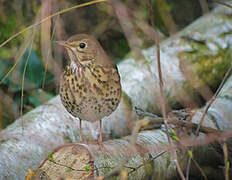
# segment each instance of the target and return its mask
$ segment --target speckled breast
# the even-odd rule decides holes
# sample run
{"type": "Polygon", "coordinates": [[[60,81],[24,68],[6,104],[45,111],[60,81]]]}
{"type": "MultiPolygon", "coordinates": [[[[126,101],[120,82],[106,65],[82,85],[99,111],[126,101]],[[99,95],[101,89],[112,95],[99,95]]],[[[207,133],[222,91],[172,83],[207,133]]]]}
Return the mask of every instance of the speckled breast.
{"type": "Polygon", "coordinates": [[[76,68],[74,69],[67,66],[64,72],[61,77],[60,92],[61,99],[63,104],[69,113],[70,113],[74,116],[84,120],[92,121],[93,122],[101,119],[106,116],[110,115],[117,107],[120,101],[121,97],[121,89],[120,78],[116,67],[105,67],[99,65],[95,66],[89,66],[76,68]]]}

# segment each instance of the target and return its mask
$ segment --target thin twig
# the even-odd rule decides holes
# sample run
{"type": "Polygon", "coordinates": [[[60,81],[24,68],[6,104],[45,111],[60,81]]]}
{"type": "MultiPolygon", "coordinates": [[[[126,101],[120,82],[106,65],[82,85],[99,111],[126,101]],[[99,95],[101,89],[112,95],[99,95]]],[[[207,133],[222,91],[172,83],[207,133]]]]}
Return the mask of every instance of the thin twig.
{"type": "MultiPolygon", "coordinates": [[[[84,172],[87,170],[83,169],[78,169],[72,168],[72,167],[65,164],[60,163],[55,161],[56,160],[49,160],[50,162],[63,167],[70,169],[74,171],[78,171],[83,172],[84,170],[84,172]]],[[[101,167],[92,169],[90,170],[92,171],[97,171],[101,169],[107,169],[105,168],[110,169],[108,168],[112,169],[116,167],[106,166],[101,167]]]]}
{"type": "Polygon", "coordinates": [[[139,116],[148,116],[154,118],[160,118],[158,116],[152,113],[146,112],[140,108],[136,107],[135,108],[136,114],[139,116]]]}
{"type": "MultiPolygon", "coordinates": [[[[155,114],[143,111],[143,110],[136,107],[135,109],[138,116],[142,116],[149,117],[148,121],[147,119],[145,120],[149,122],[142,128],[142,130],[146,129],[147,131],[147,126],[153,125],[153,127],[151,128],[149,128],[149,130],[154,129],[161,126],[164,122],[163,118],[156,115],[155,114]]],[[[198,128],[198,124],[197,123],[189,122],[185,121],[174,116],[175,117],[168,117],[167,120],[168,124],[172,124],[178,126],[192,128],[195,130],[198,128]]],[[[224,131],[222,131],[214,128],[203,126],[200,127],[200,132],[207,133],[205,134],[212,133],[219,133],[224,131]]]]}
{"type": "Polygon", "coordinates": [[[110,177],[117,176],[120,174],[122,167],[124,168],[131,169],[130,173],[129,171],[128,174],[128,175],[136,171],[140,168],[153,161],[164,154],[165,153],[168,151],[162,151],[159,153],[154,157],[143,163],[136,167],[134,167],[126,166],[124,161],[123,165],[124,163],[124,165],[120,166],[118,166],[115,168],[108,174],[104,176],[102,176],[98,179],[106,179],[110,177]]]}
{"type": "Polygon", "coordinates": [[[227,7],[232,8],[232,5],[228,4],[227,3],[216,0],[211,0],[216,3],[227,7]]]}
{"type": "Polygon", "coordinates": [[[205,180],[209,180],[208,179],[205,173],[201,167],[200,166],[195,159],[192,158],[192,160],[194,163],[194,164],[197,168],[197,170],[198,168],[205,180]]]}
{"type": "Polygon", "coordinates": [[[17,66],[18,64],[21,60],[28,47],[30,44],[30,37],[29,35],[25,41],[24,40],[25,44],[25,45],[20,48],[17,54],[17,56],[15,56],[15,62],[8,72],[6,73],[0,81],[0,86],[13,71],[17,66]]]}
{"type": "MultiPolygon", "coordinates": [[[[217,96],[221,90],[227,79],[230,74],[231,74],[232,70],[232,66],[231,66],[226,73],[222,81],[214,95],[212,97],[207,105],[205,110],[201,118],[196,131],[196,136],[198,136],[200,131],[200,129],[204,120],[205,117],[210,107],[215,100],[217,96]]],[[[189,157],[186,171],[186,179],[188,180],[189,176],[190,167],[191,165],[191,161],[189,157]]],[[[192,147],[191,150],[192,152],[192,147]]]]}
{"type": "Polygon", "coordinates": [[[200,135],[199,134],[199,131],[201,126],[208,111],[210,107],[215,100],[222,88],[230,74],[231,74],[232,70],[232,65],[227,71],[223,79],[214,95],[212,97],[207,105],[205,110],[202,116],[198,125],[198,127],[196,131],[196,136],[200,135]]]}
{"type": "MultiPolygon", "coordinates": [[[[159,77],[160,95],[160,99],[161,105],[162,115],[164,119],[164,124],[169,145],[172,147],[172,142],[168,132],[168,126],[166,110],[166,102],[164,94],[163,83],[162,72],[161,67],[160,56],[160,52],[159,41],[157,29],[155,27],[154,22],[152,16],[152,4],[150,0],[150,16],[152,27],[154,28],[154,32],[156,48],[157,57],[158,73],[159,77]]],[[[177,167],[178,172],[182,180],[185,180],[184,174],[183,173],[178,162],[176,152],[174,149],[170,149],[171,155],[177,167]]]]}
{"type": "Polygon", "coordinates": [[[185,145],[185,147],[195,147],[205,145],[207,145],[211,143],[217,143],[221,141],[225,141],[231,138],[232,138],[232,130],[226,130],[228,131],[224,131],[217,133],[211,133],[207,135],[204,136],[204,138],[198,136],[198,138],[194,137],[184,137],[179,140],[179,143],[185,145]]]}
{"type": "Polygon", "coordinates": [[[140,165],[135,168],[131,167],[126,167],[131,169],[133,170],[128,173],[129,174],[135,171],[149,163],[150,163],[162,155],[168,151],[163,151],[159,153],[154,157],[144,163],[140,165]]]}
{"type": "MultiPolygon", "coordinates": [[[[158,71],[159,79],[160,95],[161,106],[162,114],[164,121],[164,123],[169,144],[171,145],[172,143],[170,138],[168,134],[168,127],[166,111],[166,103],[164,94],[163,85],[162,74],[160,58],[160,52],[159,41],[158,34],[153,21],[152,15],[151,16],[150,14],[151,21],[152,26],[154,29],[155,43],[156,47],[157,59],[158,71]]],[[[151,15],[152,13],[152,8],[150,12],[151,15]]],[[[152,6],[149,7],[153,8],[152,7],[152,6]]]]}

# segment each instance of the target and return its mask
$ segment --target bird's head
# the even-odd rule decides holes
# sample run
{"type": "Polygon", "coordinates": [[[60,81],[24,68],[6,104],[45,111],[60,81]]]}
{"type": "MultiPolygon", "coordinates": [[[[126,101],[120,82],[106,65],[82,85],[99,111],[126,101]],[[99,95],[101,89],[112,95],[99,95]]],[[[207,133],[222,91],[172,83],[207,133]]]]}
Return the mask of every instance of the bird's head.
{"type": "Polygon", "coordinates": [[[63,46],[67,50],[68,56],[68,57],[71,61],[71,65],[73,63],[77,65],[78,66],[86,66],[94,62],[97,64],[105,66],[111,66],[112,64],[111,60],[109,58],[99,43],[93,36],[85,34],[79,34],[71,37],[66,41],[56,41],[59,45],[63,46]]]}

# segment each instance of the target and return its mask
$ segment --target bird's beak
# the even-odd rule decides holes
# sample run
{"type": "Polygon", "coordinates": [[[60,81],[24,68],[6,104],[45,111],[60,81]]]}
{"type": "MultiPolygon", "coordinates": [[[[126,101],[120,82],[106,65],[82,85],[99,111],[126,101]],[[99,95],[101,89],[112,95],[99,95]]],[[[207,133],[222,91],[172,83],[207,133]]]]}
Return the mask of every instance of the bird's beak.
{"type": "Polygon", "coordinates": [[[70,45],[65,41],[52,41],[58,44],[59,45],[70,48],[70,45]]]}

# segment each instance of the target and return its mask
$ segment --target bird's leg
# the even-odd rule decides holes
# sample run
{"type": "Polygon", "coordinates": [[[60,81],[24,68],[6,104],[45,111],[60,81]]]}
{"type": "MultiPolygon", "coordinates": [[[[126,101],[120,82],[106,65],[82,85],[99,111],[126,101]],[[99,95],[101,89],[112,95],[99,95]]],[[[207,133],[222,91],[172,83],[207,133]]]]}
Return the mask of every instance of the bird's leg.
{"type": "Polygon", "coordinates": [[[100,132],[98,140],[99,145],[102,146],[103,146],[102,141],[102,120],[100,120],[100,125],[99,123],[100,127],[100,132]]]}
{"type": "Polygon", "coordinates": [[[79,143],[83,143],[82,134],[82,121],[83,120],[79,119],[79,143]]]}

